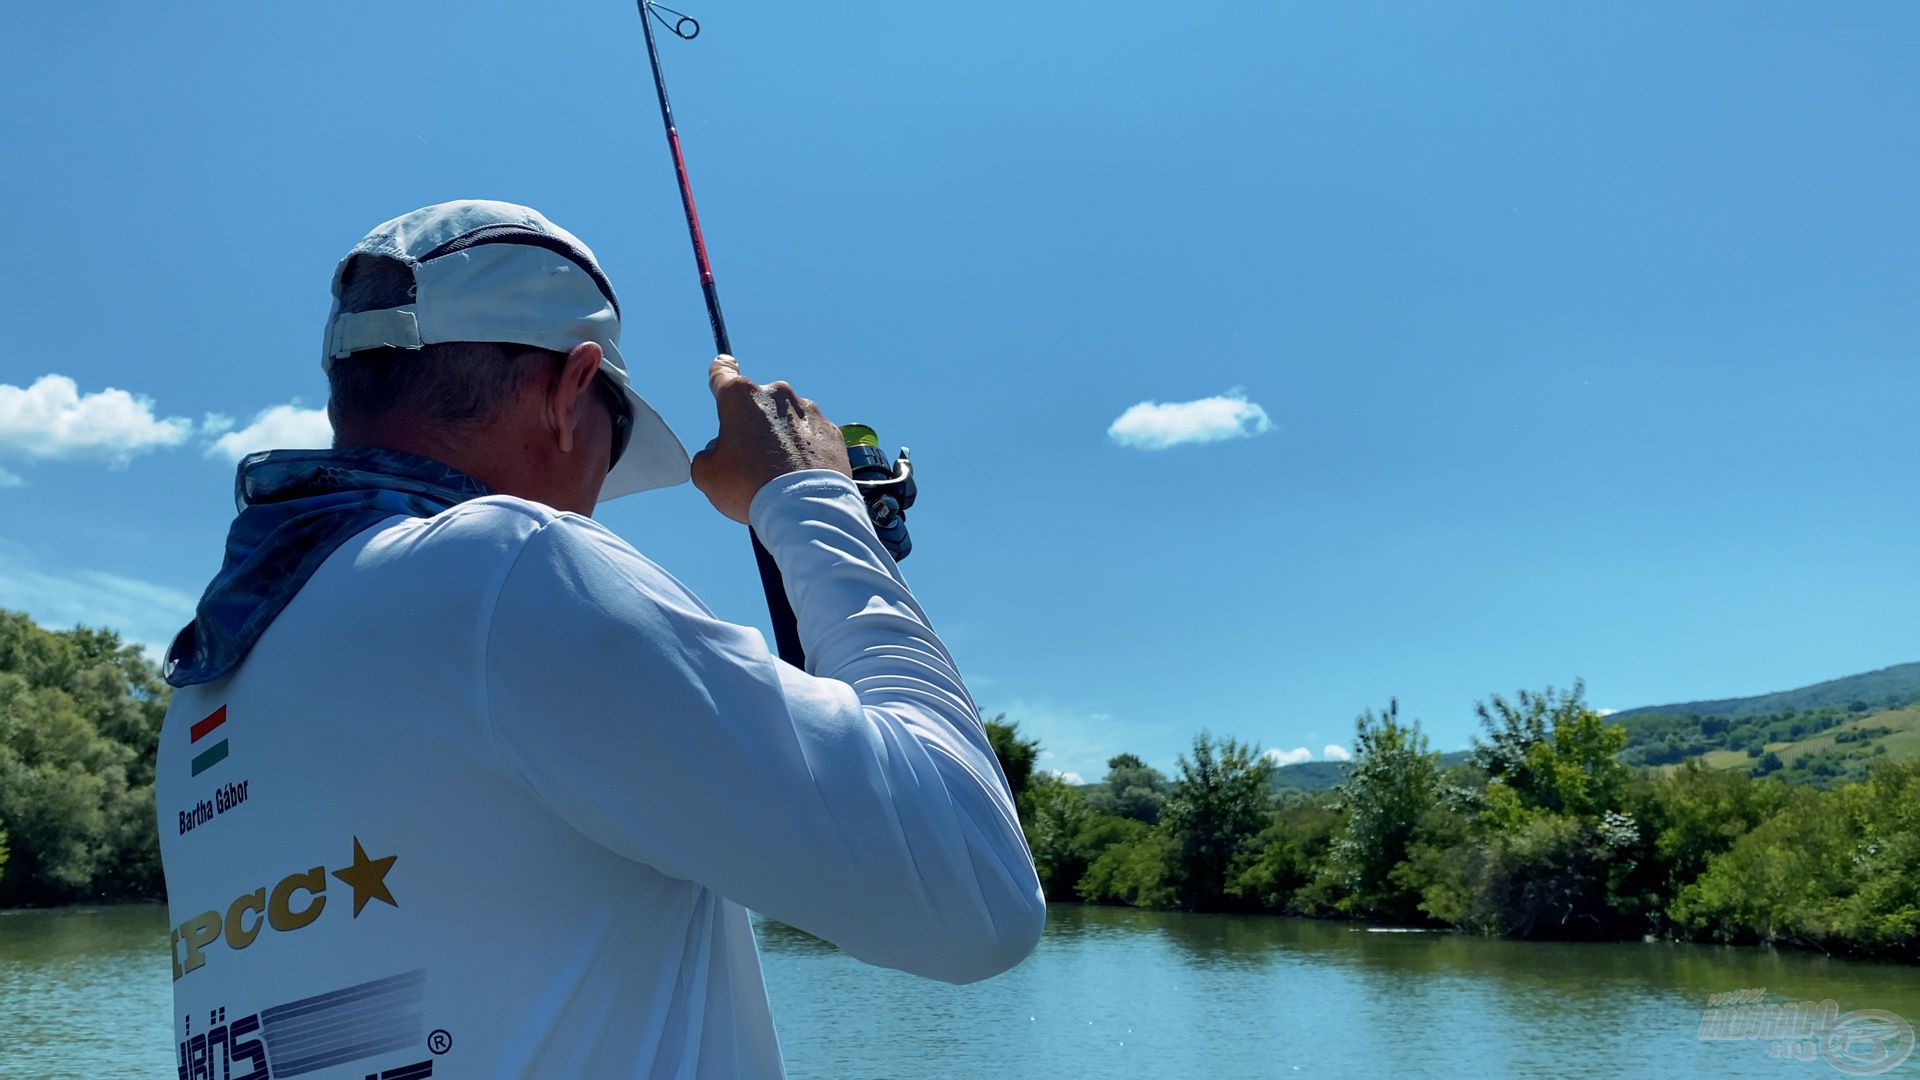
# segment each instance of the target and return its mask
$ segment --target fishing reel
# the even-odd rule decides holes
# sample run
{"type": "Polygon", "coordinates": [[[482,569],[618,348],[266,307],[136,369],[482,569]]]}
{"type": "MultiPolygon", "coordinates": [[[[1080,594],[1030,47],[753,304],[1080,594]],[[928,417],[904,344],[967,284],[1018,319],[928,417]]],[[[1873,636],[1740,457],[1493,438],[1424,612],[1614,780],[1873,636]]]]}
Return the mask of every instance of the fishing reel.
{"type": "Polygon", "coordinates": [[[905,511],[914,504],[917,494],[909,449],[903,446],[899,452],[897,462],[889,462],[872,428],[858,424],[841,425],[851,467],[852,477],[866,503],[869,515],[879,539],[896,562],[902,561],[911,553],[912,545],[905,519],[905,511]]]}

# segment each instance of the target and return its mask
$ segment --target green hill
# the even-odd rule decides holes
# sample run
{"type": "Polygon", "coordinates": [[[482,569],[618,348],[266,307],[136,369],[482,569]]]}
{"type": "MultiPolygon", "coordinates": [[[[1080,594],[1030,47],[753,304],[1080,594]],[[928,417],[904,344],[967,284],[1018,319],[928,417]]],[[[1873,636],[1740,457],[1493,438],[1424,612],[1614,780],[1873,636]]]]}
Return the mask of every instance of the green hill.
{"type": "Polygon", "coordinates": [[[1755,775],[1824,787],[1864,778],[1875,759],[1903,760],[1920,756],[1920,663],[1910,663],[1772,694],[1639,708],[1613,714],[1612,719],[1627,729],[1629,740],[1622,759],[1633,765],[1668,767],[1696,756],[1712,768],[1745,770],[1755,775]]]}
{"type": "Polygon", "coordinates": [[[1635,708],[1613,713],[1612,719],[1622,723],[1635,717],[1658,714],[1736,719],[1761,715],[1839,708],[1860,712],[1899,707],[1920,701],[1920,662],[1907,663],[1785,691],[1740,698],[1698,701],[1635,708]]]}
{"type": "Polygon", "coordinates": [[[1269,786],[1275,792],[1291,789],[1313,792],[1328,790],[1343,782],[1351,770],[1351,763],[1342,761],[1307,761],[1274,769],[1269,786]]]}
{"type": "MultiPolygon", "coordinates": [[[[1640,707],[1614,712],[1608,719],[1628,729],[1628,744],[1621,758],[1629,765],[1666,768],[1696,756],[1712,768],[1742,770],[1822,787],[1864,778],[1872,760],[1920,758],[1920,662],[1902,664],[1794,689],[1752,696],[1640,707]]],[[[1325,791],[1340,785],[1352,770],[1349,761],[1310,761],[1274,769],[1271,790],[1325,791]]],[[[1472,751],[1462,749],[1441,754],[1440,765],[1447,769],[1468,762],[1472,751]]],[[[1084,785],[1086,793],[1104,790],[1104,784],[1084,785]]]]}
{"type": "MultiPolygon", "coordinates": [[[[1827,730],[1800,739],[1765,744],[1761,758],[1770,753],[1780,760],[1783,770],[1808,769],[1816,766],[1823,757],[1833,757],[1840,761],[1855,757],[1873,758],[1883,755],[1897,760],[1920,757],[1920,706],[1856,716],[1827,730]]],[[[1755,764],[1753,754],[1728,750],[1715,750],[1702,755],[1703,763],[1710,767],[1751,769],[1755,764]]]]}

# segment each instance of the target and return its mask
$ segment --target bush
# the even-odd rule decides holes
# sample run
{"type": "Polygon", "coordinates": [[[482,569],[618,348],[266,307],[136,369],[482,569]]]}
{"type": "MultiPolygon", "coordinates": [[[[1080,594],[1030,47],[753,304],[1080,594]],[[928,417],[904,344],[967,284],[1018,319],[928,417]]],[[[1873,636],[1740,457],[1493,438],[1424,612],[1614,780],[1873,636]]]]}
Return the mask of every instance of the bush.
{"type": "Polygon", "coordinates": [[[1806,789],[1793,789],[1785,809],[1738,839],[1727,852],[1711,857],[1705,874],[1682,887],[1671,909],[1675,922],[1699,935],[1727,942],[1787,941],[1818,945],[1831,935],[1830,900],[1836,893],[1851,890],[1845,869],[1856,840],[1843,815],[1828,813],[1821,800],[1832,797],[1806,789]]]}
{"type": "Polygon", "coordinates": [[[1071,897],[1088,864],[1083,844],[1083,834],[1094,814],[1077,788],[1050,774],[1042,774],[1029,779],[1020,810],[1036,871],[1047,896],[1058,898],[1071,897]]]}
{"type": "Polygon", "coordinates": [[[1401,920],[1417,917],[1418,895],[1393,877],[1394,871],[1408,856],[1418,822],[1436,800],[1438,761],[1417,723],[1400,724],[1396,700],[1391,702],[1378,716],[1370,710],[1356,720],[1354,767],[1338,790],[1338,805],[1346,814],[1346,824],[1331,848],[1328,866],[1329,886],[1338,891],[1340,909],[1353,914],[1401,920]]]}
{"type": "Polygon", "coordinates": [[[1120,904],[1151,908],[1175,907],[1178,896],[1175,880],[1179,848],[1175,840],[1165,832],[1125,819],[1108,819],[1122,823],[1133,835],[1106,848],[1092,863],[1079,884],[1080,895],[1089,902],[1120,904]]]}
{"type": "Polygon", "coordinates": [[[1489,738],[1475,744],[1474,761],[1491,780],[1513,791],[1518,808],[1565,814],[1591,822],[1618,806],[1629,774],[1618,758],[1628,738],[1624,727],[1610,723],[1583,702],[1584,686],[1577,681],[1571,691],[1563,693],[1550,688],[1540,695],[1522,690],[1511,703],[1497,694],[1475,708],[1489,738]]]}
{"type": "Polygon", "coordinates": [[[1259,910],[1311,914],[1321,906],[1300,895],[1320,874],[1326,858],[1343,823],[1343,815],[1323,802],[1299,804],[1274,812],[1267,827],[1252,841],[1251,856],[1239,866],[1228,889],[1230,895],[1259,910]]]}
{"type": "Polygon", "coordinates": [[[1493,835],[1470,862],[1474,884],[1466,925],[1481,932],[1526,937],[1594,936],[1604,925],[1596,913],[1604,907],[1603,865],[1590,829],[1578,819],[1561,814],[1542,814],[1531,817],[1512,830],[1493,835]]]}
{"type": "Polygon", "coordinates": [[[1851,784],[1834,791],[1792,788],[1781,811],[1740,838],[1727,852],[1711,859],[1700,879],[1682,887],[1674,904],[1675,919],[1698,936],[1734,942],[1777,942],[1870,953],[1920,961],[1920,763],[1878,763],[1866,784],[1851,784]]]}
{"type": "Polygon", "coordinates": [[[1033,774],[1040,748],[1039,740],[1021,737],[1018,730],[1018,722],[1007,723],[1003,713],[984,721],[984,727],[991,747],[1001,768],[1017,807],[1025,807],[1023,796],[1033,774]]]}
{"type": "Polygon", "coordinates": [[[1204,730],[1194,741],[1191,756],[1183,755],[1177,761],[1178,774],[1162,810],[1161,830],[1173,846],[1176,855],[1172,870],[1179,906],[1194,910],[1216,910],[1237,905],[1228,887],[1243,853],[1268,823],[1269,784],[1274,766],[1255,746],[1230,739],[1217,742],[1204,730]]]}
{"type": "Polygon", "coordinates": [[[1147,765],[1135,754],[1123,753],[1109,759],[1104,788],[1089,796],[1089,805],[1098,813],[1133,819],[1149,825],[1157,824],[1168,789],[1167,779],[1158,771],[1147,765]]]}
{"type": "Polygon", "coordinates": [[[0,907],[125,898],[157,898],[163,894],[153,800],[154,753],[169,691],[137,647],[123,644],[116,634],[84,628],[55,632],[41,629],[24,615],[0,611],[0,836],[6,837],[9,854],[0,861],[0,907]]]}
{"type": "Polygon", "coordinates": [[[1713,857],[1727,851],[1739,838],[1779,812],[1790,789],[1776,781],[1756,782],[1743,773],[1710,770],[1695,760],[1663,777],[1650,778],[1634,789],[1631,801],[1635,814],[1645,823],[1652,839],[1652,868],[1660,894],[1671,897],[1682,884],[1697,879],[1713,857]]]}

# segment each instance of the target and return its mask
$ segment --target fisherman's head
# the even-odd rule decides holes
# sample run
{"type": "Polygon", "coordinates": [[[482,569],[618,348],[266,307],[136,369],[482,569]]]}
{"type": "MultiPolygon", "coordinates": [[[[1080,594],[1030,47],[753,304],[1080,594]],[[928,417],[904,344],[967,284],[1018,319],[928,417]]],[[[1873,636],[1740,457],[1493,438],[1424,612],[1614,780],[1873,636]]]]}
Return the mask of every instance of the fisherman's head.
{"type": "Polygon", "coordinates": [[[611,285],[586,245],[530,208],[492,201],[462,200],[422,208],[376,227],[337,266],[323,352],[330,388],[328,408],[337,446],[379,446],[422,454],[468,473],[497,492],[533,499],[561,509],[590,514],[598,500],[683,482],[689,474],[686,453],[666,425],[630,385],[626,364],[618,348],[620,308],[611,285]]]}

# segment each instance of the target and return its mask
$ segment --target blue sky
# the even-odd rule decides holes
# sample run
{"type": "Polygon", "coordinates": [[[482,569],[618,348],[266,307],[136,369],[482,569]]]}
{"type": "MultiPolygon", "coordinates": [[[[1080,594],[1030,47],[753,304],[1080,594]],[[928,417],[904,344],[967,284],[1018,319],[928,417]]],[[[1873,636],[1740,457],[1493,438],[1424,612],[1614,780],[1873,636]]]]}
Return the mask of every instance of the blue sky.
{"type": "MultiPolygon", "coordinates": [[[[737,349],[750,376],[789,379],[841,421],[861,420],[913,448],[923,479],[907,573],[989,711],[1006,711],[1051,749],[1045,765],[1095,778],[1121,749],[1166,766],[1201,727],[1287,750],[1349,744],[1353,715],[1396,694],[1442,749],[1466,745],[1476,697],[1585,677],[1594,704],[1615,707],[1773,690],[1920,657],[1915,411],[1920,397],[1920,154],[1915,5],[1302,5],[750,5],[700,2],[701,40],[662,47],[737,349]]],[[[29,5],[0,37],[0,196],[13,210],[0,351],[0,605],[165,641],[216,566],[231,507],[231,452],[311,435],[326,390],[316,353],[332,264],[373,223],[441,198],[493,197],[531,203],[593,244],[622,295],[638,384],[691,446],[714,428],[703,376],[710,349],[631,4],[29,5]]],[[[744,536],[686,488],[610,503],[599,516],[733,619],[765,622],[744,536]]]]}

